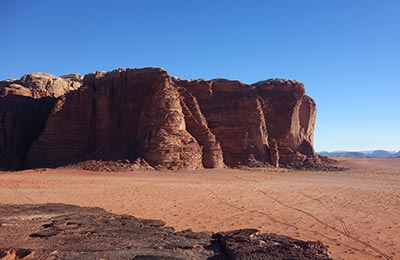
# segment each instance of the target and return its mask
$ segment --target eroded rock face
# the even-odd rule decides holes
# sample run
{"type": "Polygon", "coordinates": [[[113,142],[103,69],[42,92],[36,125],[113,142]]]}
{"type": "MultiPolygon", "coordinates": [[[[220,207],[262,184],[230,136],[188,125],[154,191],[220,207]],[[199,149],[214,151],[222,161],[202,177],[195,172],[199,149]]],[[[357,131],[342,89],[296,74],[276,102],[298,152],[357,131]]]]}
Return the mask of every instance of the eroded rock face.
{"type": "Polygon", "coordinates": [[[195,96],[208,124],[210,130],[221,144],[223,152],[224,161],[228,166],[251,165],[263,163],[282,166],[290,165],[295,162],[297,166],[311,157],[316,157],[313,147],[313,136],[316,114],[316,107],[314,101],[309,97],[305,95],[303,84],[296,81],[277,79],[258,82],[252,85],[247,85],[237,81],[218,79],[209,81],[197,80],[191,81],[174,79],[176,83],[189,91],[195,96]]]}
{"type": "Polygon", "coordinates": [[[29,149],[36,139],[42,134],[49,115],[55,104],[58,97],[62,97],[69,92],[81,88],[82,75],[74,74],[58,77],[49,74],[41,73],[34,73],[24,76],[18,80],[6,80],[0,82],[0,168],[22,169],[25,165],[25,161],[29,149]]]}
{"type": "Polygon", "coordinates": [[[266,104],[265,110],[267,117],[267,125],[269,136],[269,142],[276,142],[279,153],[279,164],[287,165],[304,161],[309,157],[315,157],[315,153],[313,147],[313,135],[316,116],[316,107],[314,101],[309,97],[305,95],[304,85],[297,81],[277,79],[262,81],[254,84],[258,89],[266,104]]]}
{"type": "Polygon", "coordinates": [[[27,155],[29,148],[42,132],[47,118],[53,107],[55,100],[51,98],[47,97],[36,99],[22,95],[9,95],[0,98],[0,168],[21,169],[24,167],[24,161],[27,155]]]}
{"type": "Polygon", "coordinates": [[[82,77],[76,74],[58,77],[42,73],[36,73],[23,76],[20,80],[9,80],[0,82],[0,168],[53,166],[88,160],[128,160],[133,162],[139,157],[154,168],[182,169],[213,168],[247,166],[300,166],[319,161],[313,149],[313,135],[316,113],[315,102],[305,94],[303,84],[296,81],[277,79],[268,80],[249,85],[236,81],[221,79],[209,80],[183,80],[170,77],[163,69],[155,68],[139,69],[120,69],[109,72],[96,72],[82,77]],[[15,141],[14,136],[23,136],[15,141]],[[27,132],[30,127],[35,130],[27,132]]]}

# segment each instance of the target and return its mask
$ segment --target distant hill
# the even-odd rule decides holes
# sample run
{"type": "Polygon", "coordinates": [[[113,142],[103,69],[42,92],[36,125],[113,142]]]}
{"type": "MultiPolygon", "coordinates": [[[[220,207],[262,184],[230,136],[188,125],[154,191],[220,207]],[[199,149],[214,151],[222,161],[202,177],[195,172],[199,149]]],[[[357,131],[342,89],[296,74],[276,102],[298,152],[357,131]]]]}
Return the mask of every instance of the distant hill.
{"type": "Polygon", "coordinates": [[[360,152],[356,152],[340,151],[336,151],[334,152],[320,152],[319,154],[324,156],[333,157],[348,157],[359,158],[368,157],[368,155],[364,153],[360,152]]]}
{"type": "Polygon", "coordinates": [[[387,152],[389,151],[381,150],[376,150],[372,152],[369,156],[375,158],[388,158],[393,157],[393,153],[387,152]]]}
{"type": "Polygon", "coordinates": [[[375,150],[373,151],[355,151],[357,152],[351,151],[340,151],[328,152],[324,151],[318,153],[321,155],[331,157],[342,157],[363,158],[400,158],[400,151],[396,153],[394,152],[382,150],[375,150]]]}

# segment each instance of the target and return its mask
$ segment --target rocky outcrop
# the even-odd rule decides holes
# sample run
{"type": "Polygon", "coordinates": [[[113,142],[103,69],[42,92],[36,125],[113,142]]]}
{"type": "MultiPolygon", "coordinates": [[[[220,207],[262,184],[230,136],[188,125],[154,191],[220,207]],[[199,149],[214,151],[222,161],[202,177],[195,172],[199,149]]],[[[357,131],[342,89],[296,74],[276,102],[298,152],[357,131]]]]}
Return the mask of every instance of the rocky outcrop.
{"type": "Polygon", "coordinates": [[[284,236],[268,233],[263,234],[254,229],[244,229],[246,230],[241,230],[222,232],[216,234],[222,249],[228,259],[265,259],[269,260],[276,259],[295,259],[300,260],[311,259],[315,260],[332,259],[328,257],[328,249],[320,242],[303,241],[284,236]]]}
{"type": "Polygon", "coordinates": [[[50,204],[34,205],[0,205],[0,259],[94,259],[151,259],[158,260],[167,259],[172,260],[201,259],[240,259],[244,260],[257,259],[280,260],[288,259],[309,260],[332,260],[328,255],[327,247],[320,242],[303,241],[273,234],[260,234],[258,230],[250,229],[233,231],[214,234],[210,232],[194,232],[187,230],[177,232],[171,227],[165,227],[165,222],[158,220],[139,219],[132,216],[111,214],[99,208],[82,208],[77,206],[58,204],[50,204]]]}
{"type": "Polygon", "coordinates": [[[209,81],[197,80],[191,81],[174,79],[176,83],[191,92],[196,98],[208,123],[210,130],[221,144],[225,163],[229,166],[250,165],[263,163],[275,165],[290,165],[294,163],[300,165],[310,157],[316,157],[313,147],[313,134],[316,115],[316,107],[314,101],[309,97],[305,95],[303,84],[296,81],[277,79],[258,82],[252,85],[247,85],[237,81],[218,79],[209,81]]]}
{"type": "Polygon", "coordinates": [[[56,102],[56,98],[61,97],[71,91],[81,88],[82,75],[74,74],[58,77],[49,74],[41,73],[35,73],[23,76],[20,80],[6,80],[0,82],[0,169],[4,168],[19,169],[24,167],[28,151],[32,144],[41,134],[51,112],[56,102]]]}
{"type": "Polygon", "coordinates": [[[9,80],[0,82],[0,154],[0,168],[35,167],[62,165],[88,160],[120,160],[132,162],[139,159],[155,168],[186,169],[252,166],[279,166],[300,167],[320,162],[313,148],[313,135],[316,113],[315,102],[305,94],[303,84],[293,80],[274,79],[258,82],[251,85],[225,79],[203,80],[183,80],[169,76],[163,69],[155,68],[138,69],[120,69],[109,72],[96,72],[82,77],[76,74],[58,77],[42,73],[25,75],[19,80],[9,80]]]}
{"type": "Polygon", "coordinates": [[[37,99],[23,95],[9,95],[0,98],[0,168],[16,169],[20,169],[24,166],[24,162],[29,149],[33,143],[41,134],[49,114],[54,106],[55,100],[48,97],[37,99]]]}
{"type": "Polygon", "coordinates": [[[198,80],[194,81],[174,80],[178,85],[184,88],[188,91],[195,97],[208,124],[210,131],[219,142],[223,152],[224,161],[229,167],[248,164],[253,160],[269,163],[268,137],[263,108],[263,102],[256,94],[256,89],[237,81],[233,81],[218,79],[210,81],[204,81],[198,80]]]}
{"type": "Polygon", "coordinates": [[[313,135],[316,116],[316,106],[314,101],[309,97],[305,95],[304,85],[299,82],[291,80],[273,79],[269,80],[263,81],[254,84],[257,88],[265,101],[266,106],[267,124],[269,136],[269,142],[276,142],[279,153],[279,163],[285,165],[297,164],[304,161],[309,157],[315,157],[315,153],[313,147],[313,135]]]}

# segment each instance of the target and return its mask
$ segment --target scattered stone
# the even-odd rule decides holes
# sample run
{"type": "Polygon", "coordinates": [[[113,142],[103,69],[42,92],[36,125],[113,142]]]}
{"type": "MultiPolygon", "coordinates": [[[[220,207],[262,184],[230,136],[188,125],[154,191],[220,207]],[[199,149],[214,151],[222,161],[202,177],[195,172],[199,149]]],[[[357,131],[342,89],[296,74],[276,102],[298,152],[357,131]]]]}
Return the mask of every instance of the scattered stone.
{"type": "MultiPolygon", "coordinates": [[[[0,260],[10,260],[27,259],[32,253],[32,251],[28,249],[16,248],[11,248],[9,249],[0,249],[0,260]]],[[[32,259],[31,257],[30,259],[32,259]]]]}
{"type": "Polygon", "coordinates": [[[320,260],[332,260],[328,256],[328,248],[320,242],[307,242],[280,235],[272,234],[259,234],[258,230],[252,229],[248,229],[246,230],[241,230],[228,232],[224,232],[216,234],[222,247],[222,251],[227,255],[229,259],[234,259],[249,260],[256,259],[277,260],[290,259],[303,260],[307,259],[320,260]]]}

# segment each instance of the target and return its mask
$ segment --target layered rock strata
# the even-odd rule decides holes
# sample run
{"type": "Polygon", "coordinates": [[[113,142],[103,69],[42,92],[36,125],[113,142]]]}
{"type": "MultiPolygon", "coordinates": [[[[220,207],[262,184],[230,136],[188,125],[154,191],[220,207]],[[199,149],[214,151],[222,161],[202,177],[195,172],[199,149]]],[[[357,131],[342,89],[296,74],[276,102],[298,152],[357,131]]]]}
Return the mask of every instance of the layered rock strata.
{"type": "Polygon", "coordinates": [[[313,150],[313,134],[316,115],[316,104],[305,93],[303,84],[294,80],[274,79],[263,81],[250,85],[236,81],[221,79],[207,80],[183,80],[169,76],[165,70],[158,68],[120,69],[109,72],[97,72],[82,76],[75,74],[59,77],[42,73],[28,74],[17,80],[0,81],[0,168],[30,168],[61,165],[88,160],[127,160],[132,162],[139,158],[155,168],[182,169],[214,168],[248,166],[289,166],[300,167],[320,160],[313,150]]]}

